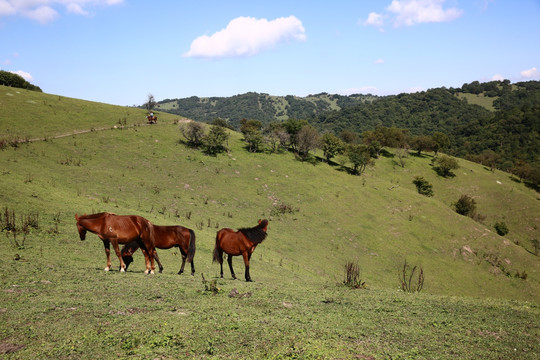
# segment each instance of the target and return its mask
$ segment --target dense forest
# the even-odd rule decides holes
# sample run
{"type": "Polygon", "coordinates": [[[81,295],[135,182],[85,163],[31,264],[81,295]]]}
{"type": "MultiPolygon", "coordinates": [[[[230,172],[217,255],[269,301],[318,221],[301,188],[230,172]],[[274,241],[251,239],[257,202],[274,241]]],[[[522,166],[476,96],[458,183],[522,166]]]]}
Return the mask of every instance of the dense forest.
{"type": "Polygon", "coordinates": [[[497,168],[531,176],[531,172],[538,173],[540,168],[540,81],[519,82],[511,84],[509,80],[481,83],[476,81],[458,88],[436,88],[421,92],[387,96],[357,95],[345,96],[323,93],[302,98],[292,96],[278,97],[265,94],[251,93],[225,98],[201,98],[195,97],[173,100],[168,99],[158,103],[157,109],[182,115],[198,121],[211,123],[217,119],[225,120],[230,128],[241,129],[242,119],[255,120],[266,126],[292,119],[305,120],[321,133],[331,133],[339,136],[345,133],[355,133],[360,144],[365,134],[378,128],[395,128],[405,130],[412,141],[417,141],[419,137],[444,133],[448,138],[444,151],[449,154],[465,158],[497,168]]]}
{"type": "Polygon", "coordinates": [[[166,99],[156,104],[156,109],[184,116],[200,122],[210,123],[217,118],[225,119],[231,128],[239,128],[242,119],[252,119],[260,121],[265,124],[275,121],[282,121],[290,118],[299,119],[310,119],[327,112],[349,107],[366,102],[371,102],[378,97],[370,95],[353,95],[349,96],[335,95],[324,93],[302,97],[288,95],[283,97],[249,92],[249,93],[227,97],[220,97],[200,98],[195,96],[181,99],[166,99]]]}
{"type": "Polygon", "coordinates": [[[11,72],[0,70],[0,85],[26,89],[29,90],[43,92],[39,87],[32,84],[27,81],[19,75],[11,72]]]}

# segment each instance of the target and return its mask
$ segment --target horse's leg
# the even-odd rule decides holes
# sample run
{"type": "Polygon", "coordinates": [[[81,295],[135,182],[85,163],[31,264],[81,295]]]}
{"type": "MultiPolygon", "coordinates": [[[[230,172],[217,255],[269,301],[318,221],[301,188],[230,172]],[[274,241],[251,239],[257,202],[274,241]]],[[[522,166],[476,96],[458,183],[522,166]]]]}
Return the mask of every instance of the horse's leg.
{"type": "Polygon", "coordinates": [[[231,274],[233,279],[237,279],[236,278],[233,268],[232,261],[232,255],[228,255],[228,259],[227,259],[229,266],[231,274]]]}
{"type": "Polygon", "coordinates": [[[194,276],[195,272],[194,261],[193,259],[191,262],[191,275],[194,276]]]}
{"type": "MultiPolygon", "coordinates": [[[[150,257],[149,252],[146,248],[141,247],[141,251],[142,251],[145,258],[145,274],[153,274],[153,271],[151,271],[150,261],[150,257]]],[[[152,259],[153,261],[153,257],[152,255],[152,259]]]]}
{"type": "MultiPolygon", "coordinates": [[[[120,272],[125,272],[126,265],[125,264],[122,257],[121,252],[118,245],[118,241],[117,240],[113,240],[112,243],[113,247],[120,262],[120,272]]],[[[109,266],[110,268],[110,263],[109,266]]]]}
{"type": "Polygon", "coordinates": [[[106,240],[103,240],[107,262],[106,265],[106,269],[105,267],[104,271],[109,271],[111,266],[110,253],[110,241],[106,240]]]}
{"type": "Polygon", "coordinates": [[[251,255],[251,253],[249,253],[246,251],[242,253],[245,265],[245,278],[247,282],[251,282],[252,281],[250,276],[249,267],[249,262],[251,255]]]}
{"type": "Polygon", "coordinates": [[[163,269],[163,267],[160,261],[156,250],[154,253],[154,255],[155,253],[154,258],[158,264],[159,269],[159,273],[162,273],[163,269]]]}
{"type": "Polygon", "coordinates": [[[181,267],[178,273],[178,274],[182,274],[184,270],[186,259],[186,254],[185,256],[182,252],[181,257],[182,255],[182,262],[181,267]]]}

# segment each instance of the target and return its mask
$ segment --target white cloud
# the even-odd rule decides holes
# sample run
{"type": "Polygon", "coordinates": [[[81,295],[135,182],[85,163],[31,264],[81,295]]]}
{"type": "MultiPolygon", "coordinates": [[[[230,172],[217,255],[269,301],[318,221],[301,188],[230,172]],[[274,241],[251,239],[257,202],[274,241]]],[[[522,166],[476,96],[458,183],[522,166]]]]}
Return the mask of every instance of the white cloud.
{"type": "Polygon", "coordinates": [[[378,59],[373,63],[376,64],[382,64],[386,61],[383,59],[378,59]]]}
{"type": "Polygon", "coordinates": [[[535,66],[533,68],[526,70],[520,72],[521,76],[525,78],[530,79],[540,77],[540,73],[535,66]]]}
{"type": "Polygon", "coordinates": [[[453,7],[444,9],[443,5],[446,0],[392,0],[391,4],[385,8],[387,15],[379,14],[373,12],[369,14],[368,18],[364,23],[364,25],[382,26],[383,19],[386,17],[390,18],[395,27],[406,26],[410,26],[422,23],[433,23],[453,21],[458,18],[463,14],[463,10],[453,7]]]}
{"type": "Polygon", "coordinates": [[[383,15],[373,12],[372,12],[368,15],[368,19],[362,23],[365,25],[382,26],[384,23],[383,15]]]}
{"type": "Polygon", "coordinates": [[[503,76],[500,74],[495,74],[497,75],[493,75],[491,79],[493,81],[501,81],[505,80],[503,76]]]}
{"type": "Polygon", "coordinates": [[[87,15],[90,13],[85,8],[99,6],[108,6],[120,4],[124,0],[0,0],[0,17],[5,16],[13,16],[17,15],[31,19],[39,22],[45,24],[55,20],[60,16],[59,9],[63,7],[68,13],[72,13],[80,15],[87,15]]]}
{"type": "Polygon", "coordinates": [[[20,70],[16,71],[10,71],[10,72],[18,75],[22,77],[26,80],[28,81],[32,81],[33,79],[33,77],[28,73],[24,71],[20,70]]]}
{"type": "Polygon", "coordinates": [[[213,34],[212,36],[203,35],[195,39],[192,43],[188,52],[183,55],[186,57],[218,58],[242,56],[252,56],[264,50],[275,47],[279,43],[292,40],[299,41],[303,41],[306,39],[305,30],[300,20],[293,16],[285,18],[284,17],[269,21],[266,19],[256,19],[252,17],[239,17],[231,21],[226,28],[213,34]]]}

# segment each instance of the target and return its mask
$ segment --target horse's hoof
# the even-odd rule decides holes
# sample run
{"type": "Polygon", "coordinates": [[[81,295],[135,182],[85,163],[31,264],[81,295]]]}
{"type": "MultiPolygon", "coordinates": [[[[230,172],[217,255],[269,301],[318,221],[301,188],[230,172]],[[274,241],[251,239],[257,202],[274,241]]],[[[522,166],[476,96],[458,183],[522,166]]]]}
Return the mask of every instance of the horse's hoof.
{"type": "Polygon", "coordinates": [[[108,267],[107,267],[103,270],[107,272],[111,269],[108,267]]]}
{"type": "Polygon", "coordinates": [[[154,270],[151,270],[150,273],[152,275],[154,275],[154,270]]]}
{"type": "Polygon", "coordinates": [[[125,270],[126,269],[122,268],[121,267],[120,272],[124,273],[122,272],[125,272],[125,270]]]}

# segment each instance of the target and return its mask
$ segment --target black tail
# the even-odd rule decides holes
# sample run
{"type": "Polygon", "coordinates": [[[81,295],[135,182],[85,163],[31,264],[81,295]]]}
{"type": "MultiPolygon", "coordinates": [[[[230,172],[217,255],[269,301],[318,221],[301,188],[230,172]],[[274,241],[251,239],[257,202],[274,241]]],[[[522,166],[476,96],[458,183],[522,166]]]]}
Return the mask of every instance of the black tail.
{"type": "Polygon", "coordinates": [[[192,262],[195,254],[196,248],[196,238],[195,234],[193,230],[189,229],[190,235],[190,239],[187,256],[187,263],[192,262]]]}
{"type": "Polygon", "coordinates": [[[216,235],[216,242],[215,247],[213,253],[213,262],[217,262],[221,263],[223,262],[221,254],[219,250],[219,242],[218,235],[216,235]]]}

